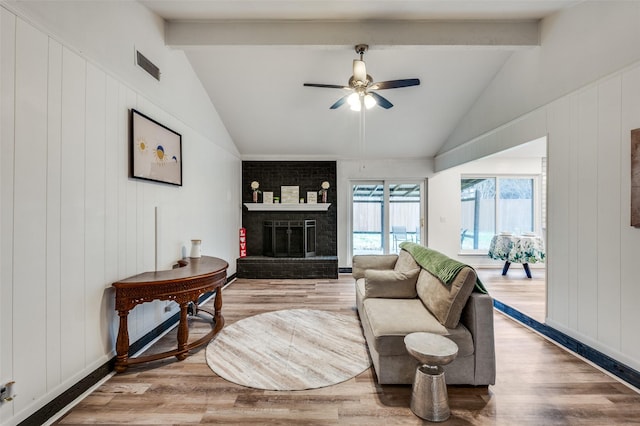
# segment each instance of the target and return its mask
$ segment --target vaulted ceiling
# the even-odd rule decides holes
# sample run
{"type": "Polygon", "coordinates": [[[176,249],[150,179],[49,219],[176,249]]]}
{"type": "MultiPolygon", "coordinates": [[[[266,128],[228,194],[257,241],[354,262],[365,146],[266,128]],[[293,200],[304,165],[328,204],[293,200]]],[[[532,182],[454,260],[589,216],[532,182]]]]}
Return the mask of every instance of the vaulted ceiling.
{"type": "Polygon", "coordinates": [[[455,127],[512,53],[520,49],[535,49],[539,42],[539,23],[542,18],[580,2],[573,0],[502,0],[498,1],[478,0],[369,1],[361,0],[183,0],[179,1],[141,0],[143,4],[166,20],[166,45],[184,51],[244,158],[327,158],[410,158],[435,156],[455,127]],[[347,92],[342,89],[303,87],[304,82],[346,85],[352,73],[352,60],[358,58],[353,46],[360,43],[369,44],[369,50],[364,57],[368,73],[377,81],[420,78],[419,86],[380,91],[394,106],[388,110],[375,106],[363,114],[349,109],[347,105],[332,111],[328,108],[347,92]]]}

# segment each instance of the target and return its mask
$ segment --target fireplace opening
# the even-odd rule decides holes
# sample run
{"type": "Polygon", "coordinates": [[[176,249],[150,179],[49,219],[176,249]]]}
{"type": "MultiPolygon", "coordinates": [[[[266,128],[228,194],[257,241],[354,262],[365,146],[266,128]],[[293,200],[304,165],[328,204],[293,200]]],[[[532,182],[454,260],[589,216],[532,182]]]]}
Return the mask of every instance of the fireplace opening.
{"type": "Polygon", "coordinates": [[[271,257],[311,257],[315,256],[316,248],[316,220],[273,220],[263,222],[264,230],[264,240],[263,255],[271,257]]]}

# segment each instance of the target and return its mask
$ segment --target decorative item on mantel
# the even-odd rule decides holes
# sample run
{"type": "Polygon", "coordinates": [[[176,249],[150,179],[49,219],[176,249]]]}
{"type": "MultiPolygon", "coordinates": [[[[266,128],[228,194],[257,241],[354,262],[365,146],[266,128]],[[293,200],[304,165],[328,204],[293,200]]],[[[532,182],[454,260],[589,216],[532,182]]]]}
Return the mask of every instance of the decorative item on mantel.
{"type": "Polygon", "coordinates": [[[252,181],[251,184],[251,188],[253,193],[252,195],[252,199],[254,203],[257,203],[258,199],[258,194],[262,192],[259,189],[259,182],[255,181],[252,181]]]}
{"type": "Polygon", "coordinates": [[[330,187],[330,185],[328,181],[324,181],[323,183],[322,181],[321,188],[323,188],[319,191],[317,192],[321,195],[322,199],[322,203],[326,203],[327,201],[327,194],[328,190],[330,187]]]}
{"type": "Polygon", "coordinates": [[[299,186],[281,186],[281,202],[284,204],[299,204],[299,186]]]}
{"type": "Polygon", "coordinates": [[[190,258],[200,258],[201,256],[201,240],[199,239],[194,239],[192,240],[191,241],[192,245],[191,246],[190,258]]]}

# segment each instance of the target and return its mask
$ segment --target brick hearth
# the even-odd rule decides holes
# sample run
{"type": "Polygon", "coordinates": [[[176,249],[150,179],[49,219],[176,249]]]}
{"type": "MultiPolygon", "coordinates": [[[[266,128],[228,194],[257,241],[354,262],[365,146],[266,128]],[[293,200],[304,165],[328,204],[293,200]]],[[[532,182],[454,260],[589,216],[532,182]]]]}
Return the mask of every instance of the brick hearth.
{"type": "Polygon", "coordinates": [[[320,256],[304,258],[278,258],[262,256],[250,256],[237,259],[237,276],[243,278],[289,279],[308,278],[338,278],[338,260],[337,256],[320,256]]]}

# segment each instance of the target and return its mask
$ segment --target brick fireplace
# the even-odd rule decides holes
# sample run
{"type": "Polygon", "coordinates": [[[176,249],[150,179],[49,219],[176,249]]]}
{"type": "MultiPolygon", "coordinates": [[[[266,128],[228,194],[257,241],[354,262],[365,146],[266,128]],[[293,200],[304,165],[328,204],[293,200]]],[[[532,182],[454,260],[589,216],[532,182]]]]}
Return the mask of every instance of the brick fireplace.
{"type": "MultiPolygon", "coordinates": [[[[272,205],[267,211],[259,209],[263,206],[250,206],[256,209],[251,211],[243,205],[242,223],[247,235],[247,257],[237,259],[237,276],[243,278],[338,278],[337,244],[336,163],[332,161],[243,161],[242,166],[242,203],[253,203],[250,182],[259,181],[259,190],[273,192],[273,197],[281,197],[281,186],[298,186],[300,196],[307,202],[307,192],[317,193],[321,188],[321,183],[327,181],[330,185],[327,202],[332,204],[326,210],[314,209],[310,206],[294,206],[308,208],[297,210],[288,209],[283,206],[272,205]]],[[[262,193],[257,201],[262,204],[262,193]]]]}

